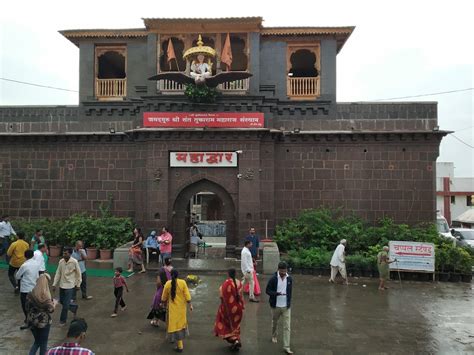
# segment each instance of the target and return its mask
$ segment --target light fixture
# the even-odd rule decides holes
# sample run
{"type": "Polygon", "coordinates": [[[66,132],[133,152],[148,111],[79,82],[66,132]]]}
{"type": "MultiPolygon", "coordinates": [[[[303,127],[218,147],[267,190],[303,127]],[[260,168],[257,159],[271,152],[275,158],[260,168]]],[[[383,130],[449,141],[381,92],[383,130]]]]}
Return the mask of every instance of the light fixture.
{"type": "Polygon", "coordinates": [[[435,126],[435,128],[434,126],[432,130],[435,132],[439,131],[440,126],[439,128],[439,126],[435,126]]]}
{"type": "Polygon", "coordinates": [[[244,152],[241,150],[236,150],[235,153],[237,154],[241,154],[244,152]]]}
{"type": "Polygon", "coordinates": [[[299,129],[301,128],[294,128],[293,133],[298,134],[299,134],[301,130],[299,129]]]}
{"type": "Polygon", "coordinates": [[[237,173],[237,178],[240,179],[241,179],[243,175],[239,173],[238,175],[237,173]]]}
{"type": "Polygon", "coordinates": [[[110,134],[115,134],[115,129],[114,128],[110,128],[109,130],[110,134]]]}
{"type": "Polygon", "coordinates": [[[293,75],[293,73],[289,72],[288,75],[290,77],[294,76],[293,75]]]}

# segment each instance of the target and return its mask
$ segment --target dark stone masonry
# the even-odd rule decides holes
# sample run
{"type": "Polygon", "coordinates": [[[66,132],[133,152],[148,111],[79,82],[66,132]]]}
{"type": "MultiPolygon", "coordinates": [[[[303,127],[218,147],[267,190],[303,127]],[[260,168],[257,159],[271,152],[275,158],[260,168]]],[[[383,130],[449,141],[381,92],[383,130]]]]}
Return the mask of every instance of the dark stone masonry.
{"type": "MultiPolygon", "coordinates": [[[[435,220],[435,164],[443,134],[437,128],[437,104],[432,102],[394,103],[335,103],[335,86],[327,76],[335,76],[336,45],[342,34],[318,33],[318,28],[306,35],[294,34],[288,27],[285,37],[269,34],[262,29],[249,30],[250,70],[253,74],[248,91],[240,94],[223,95],[213,104],[193,104],[180,93],[164,95],[146,80],[156,73],[156,51],[162,34],[147,26],[147,41],[129,34],[117,35],[117,43],[126,44],[128,52],[127,80],[130,80],[126,96],[117,101],[102,101],[93,97],[94,45],[116,43],[99,31],[90,36],[73,37],[80,50],[81,101],[78,106],[0,107],[0,211],[14,217],[63,217],[78,212],[98,213],[100,204],[110,202],[114,214],[131,217],[146,229],[168,225],[175,235],[176,250],[179,254],[186,238],[185,229],[189,216],[187,205],[194,194],[204,191],[214,192],[223,203],[222,214],[227,224],[227,247],[229,255],[240,245],[249,227],[254,225],[263,235],[267,219],[270,236],[276,224],[287,218],[296,216],[302,209],[321,207],[341,207],[345,213],[354,213],[372,222],[386,216],[409,224],[435,220]],[[268,53],[285,56],[288,42],[305,39],[321,43],[321,95],[311,100],[294,100],[286,95],[286,70],[284,61],[269,62],[268,53]],[[144,128],[143,112],[260,112],[264,114],[264,128],[144,128]],[[234,152],[242,150],[238,158],[238,166],[230,168],[170,167],[169,152],[180,151],[234,152]],[[140,57],[149,65],[138,66],[140,57]],[[147,58],[147,53],[155,53],[155,58],[147,58]]],[[[222,32],[227,34],[226,24],[222,22],[222,32]]],[[[62,33],[72,41],[72,35],[62,33]]]]}

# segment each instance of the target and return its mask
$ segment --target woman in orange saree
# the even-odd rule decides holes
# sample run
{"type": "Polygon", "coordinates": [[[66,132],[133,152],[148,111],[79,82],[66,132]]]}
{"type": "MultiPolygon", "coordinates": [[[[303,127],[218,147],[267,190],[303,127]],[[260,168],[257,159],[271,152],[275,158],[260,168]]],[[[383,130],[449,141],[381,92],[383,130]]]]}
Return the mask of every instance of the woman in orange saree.
{"type": "Polygon", "coordinates": [[[228,277],[221,286],[219,290],[220,292],[221,303],[218,310],[215,322],[214,329],[215,335],[231,343],[231,350],[239,350],[241,346],[240,337],[240,324],[243,316],[244,304],[242,292],[242,285],[240,281],[235,279],[236,269],[228,269],[228,277]]]}

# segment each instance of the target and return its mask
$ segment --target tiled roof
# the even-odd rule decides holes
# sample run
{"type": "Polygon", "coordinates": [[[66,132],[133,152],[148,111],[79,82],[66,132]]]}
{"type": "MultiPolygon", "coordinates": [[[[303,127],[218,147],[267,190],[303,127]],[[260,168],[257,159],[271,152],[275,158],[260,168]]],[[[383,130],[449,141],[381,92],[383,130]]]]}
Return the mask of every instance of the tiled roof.
{"type": "Polygon", "coordinates": [[[139,29],[135,28],[136,29],[87,29],[67,30],[59,31],[61,34],[75,44],[78,45],[77,39],[84,38],[128,38],[143,37],[147,36],[148,32],[146,29],[140,28],[139,29]]]}
{"type": "Polygon", "coordinates": [[[265,36],[274,35],[342,35],[350,35],[353,31],[355,27],[351,26],[346,27],[268,27],[262,29],[261,34],[265,36]]]}

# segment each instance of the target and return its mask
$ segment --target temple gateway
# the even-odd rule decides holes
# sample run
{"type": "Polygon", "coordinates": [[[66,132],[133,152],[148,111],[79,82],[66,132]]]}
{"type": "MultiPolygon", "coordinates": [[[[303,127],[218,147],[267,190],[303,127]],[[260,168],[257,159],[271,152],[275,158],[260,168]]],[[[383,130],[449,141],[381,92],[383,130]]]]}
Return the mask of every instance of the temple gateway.
{"type": "Polygon", "coordinates": [[[109,203],[114,214],[131,217],[146,230],[168,226],[174,236],[174,251],[179,255],[185,252],[186,228],[191,221],[199,222],[209,235],[221,239],[230,257],[241,244],[249,227],[253,225],[261,235],[272,235],[275,225],[305,209],[325,206],[356,214],[372,222],[385,216],[410,224],[435,220],[435,163],[443,134],[437,127],[437,104],[432,102],[340,103],[336,96],[336,60],[355,27],[263,27],[261,17],[241,18],[177,19],[145,18],[143,28],[115,30],[67,30],[59,32],[79,49],[80,63],[79,106],[0,106],[0,210],[14,217],[62,217],[79,212],[98,214],[100,204],[109,203]]]}

